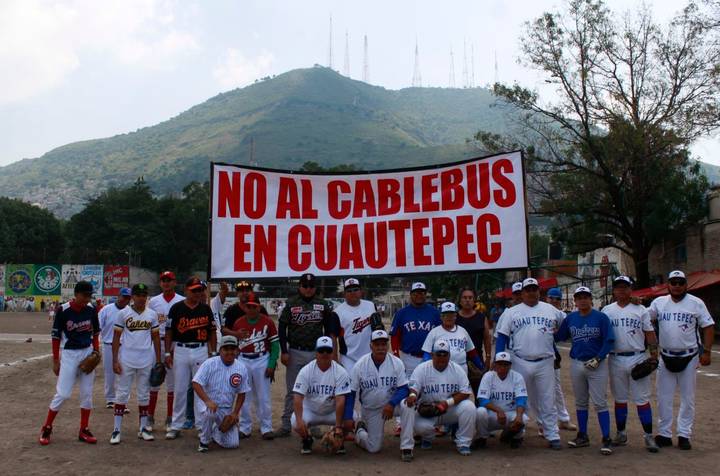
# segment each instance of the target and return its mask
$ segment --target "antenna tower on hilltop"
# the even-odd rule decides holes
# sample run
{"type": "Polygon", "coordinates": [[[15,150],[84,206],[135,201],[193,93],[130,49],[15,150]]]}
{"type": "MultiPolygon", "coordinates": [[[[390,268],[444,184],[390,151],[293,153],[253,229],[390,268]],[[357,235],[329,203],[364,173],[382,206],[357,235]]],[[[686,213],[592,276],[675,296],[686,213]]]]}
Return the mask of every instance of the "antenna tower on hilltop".
{"type": "Polygon", "coordinates": [[[450,54],[450,67],[449,82],[449,86],[450,88],[454,88],[456,87],[455,80],[454,59],[454,55],[451,47],[450,54]]]}
{"type": "Polygon", "coordinates": [[[497,56],[497,52],[495,49],[494,56],[494,83],[498,83],[499,81],[499,73],[497,56]]]}
{"type": "Polygon", "coordinates": [[[370,81],[369,62],[368,40],[367,35],[364,35],[364,52],[363,67],[363,71],[362,80],[367,83],[371,82],[370,81]]]}
{"type": "Polygon", "coordinates": [[[463,45],[463,85],[464,89],[469,87],[469,76],[468,69],[467,54],[466,41],[464,38],[463,45]]]}
{"type": "Polygon", "coordinates": [[[333,41],[332,32],[332,15],[330,15],[329,34],[329,39],[328,60],[328,66],[331,70],[333,67],[333,56],[332,39],[333,41]]]}
{"type": "Polygon", "coordinates": [[[419,60],[419,52],[417,39],[416,38],[415,56],[414,69],[412,81],[412,87],[422,87],[422,83],[421,76],[419,60]]]}
{"type": "Polygon", "coordinates": [[[349,34],[347,30],[346,31],[346,35],[344,63],[343,73],[346,77],[350,78],[350,68],[349,45],[349,34]]]}
{"type": "Polygon", "coordinates": [[[475,86],[475,74],[474,53],[474,44],[471,43],[471,87],[474,88],[475,86]]]}

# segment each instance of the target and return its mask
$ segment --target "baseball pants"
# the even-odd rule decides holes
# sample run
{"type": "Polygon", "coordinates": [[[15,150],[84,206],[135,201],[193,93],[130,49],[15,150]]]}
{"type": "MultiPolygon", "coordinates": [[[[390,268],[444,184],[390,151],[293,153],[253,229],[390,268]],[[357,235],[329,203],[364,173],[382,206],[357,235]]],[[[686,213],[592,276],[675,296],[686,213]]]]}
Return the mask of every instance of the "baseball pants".
{"type": "Polygon", "coordinates": [[[302,368],[304,366],[315,358],[314,352],[310,351],[303,351],[289,348],[289,363],[286,369],[286,393],[282,418],[282,429],[290,431],[292,427],[291,418],[293,411],[293,406],[294,396],[293,389],[297,375],[302,368]]]}
{"type": "Polygon", "coordinates": [[[231,427],[228,431],[224,433],[220,431],[219,427],[224,417],[232,412],[232,408],[228,407],[223,407],[219,408],[212,414],[201,400],[199,409],[196,409],[196,414],[199,418],[198,426],[199,432],[199,439],[201,443],[208,444],[213,440],[220,446],[224,448],[239,448],[239,435],[237,425],[231,427]]]}
{"type": "MultiPolygon", "coordinates": [[[[208,357],[207,350],[207,346],[203,346],[196,348],[191,348],[176,346],[174,351],[172,372],[175,379],[175,395],[173,403],[173,413],[171,429],[180,431],[186,419],[186,414],[187,392],[191,384],[192,379],[200,366],[208,357]]],[[[194,409],[196,416],[200,411],[199,404],[203,402],[197,396],[194,400],[194,409]]]]}
{"type": "MultiPolygon", "coordinates": [[[[516,417],[516,411],[511,411],[505,412],[506,417],[506,421],[505,425],[499,424],[496,412],[487,410],[485,407],[479,407],[476,411],[476,438],[488,438],[493,431],[508,429],[516,417]]],[[[524,430],[517,433],[514,437],[514,439],[521,439],[524,434],[524,430]]],[[[527,423],[528,419],[527,414],[522,415],[523,424],[527,423]]]]}
{"type": "MultiPolygon", "coordinates": [[[[570,422],[570,416],[568,412],[561,384],[561,369],[554,369],[555,373],[555,386],[554,390],[555,406],[559,422],[570,422]]],[[[537,409],[532,407],[529,408],[531,414],[538,415],[537,409]]],[[[539,427],[541,424],[539,418],[537,421],[539,427]]]]}
{"type": "Polygon", "coordinates": [[[448,409],[445,414],[435,418],[425,418],[418,415],[415,407],[408,407],[405,399],[399,404],[401,421],[400,449],[414,449],[414,434],[420,435],[422,439],[432,441],[435,437],[435,426],[458,424],[455,440],[456,447],[470,446],[474,436],[475,428],[475,407],[470,400],[466,399],[448,409]]]}
{"type": "Polygon", "coordinates": [[[651,380],[649,375],[639,380],[632,380],[631,373],[633,367],[646,359],[646,355],[642,352],[632,356],[626,356],[610,355],[608,359],[609,361],[609,370],[610,386],[615,402],[622,403],[627,403],[631,397],[634,403],[639,406],[649,402],[651,380]]]}
{"type": "Polygon", "coordinates": [[[665,368],[664,362],[661,357],[656,380],[658,408],[658,432],[661,436],[672,437],[673,401],[676,390],[679,386],[680,404],[676,427],[677,435],[691,439],[695,410],[696,372],[700,358],[696,355],[682,372],[671,372],[665,368]]]}
{"type": "Polygon", "coordinates": [[[571,377],[572,385],[575,396],[575,401],[576,409],[581,410],[587,410],[590,401],[592,402],[596,412],[608,411],[607,396],[608,372],[608,366],[607,359],[602,360],[596,369],[587,369],[582,361],[578,360],[572,359],[571,364],[571,377]]]}
{"type": "MultiPolygon", "coordinates": [[[[330,425],[334,426],[336,422],[336,413],[334,407],[331,412],[323,414],[317,412],[311,409],[303,402],[303,415],[302,419],[308,428],[321,425],[330,425]]],[[[291,424],[292,428],[296,428],[297,424],[297,418],[294,411],[291,416],[291,424]]]]}
{"type": "MultiPolygon", "coordinates": [[[[165,378],[164,383],[166,387],[167,392],[174,392],[174,387],[175,389],[174,383],[175,379],[174,375],[174,371],[168,371],[165,378]]],[[[161,356],[164,356],[166,351],[165,348],[164,337],[162,336],[160,337],[161,347],[161,356]]],[[[160,388],[160,386],[156,387],[151,387],[151,391],[158,392],[160,388]]]]}
{"type": "Polygon", "coordinates": [[[555,402],[555,377],[554,360],[549,358],[535,362],[531,362],[516,356],[513,360],[513,370],[517,371],[523,376],[528,393],[529,406],[537,411],[537,418],[543,428],[544,436],[548,441],[559,440],[559,432],[557,412],[555,402]]]}
{"type": "Polygon", "coordinates": [[[92,409],[93,384],[94,382],[95,370],[87,374],[80,370],[78,366],[82,360],[86,358],[92,351],[92,346],[82,349],[62,349],[60,356],[60,368],[56,386],[56,392],[50,404],[50,409],[58,412],[64,402],[71,397],[73,387],[76,381],[78,382],[79,392],[80,408],[87,409],[92,409]]]}
{"type": "Polygon", "coordinates": [[[271,383],[269,378],[265,377],[265,373],[270,355],[266,354],[255,359],[248,359],[241,356],[238,358],[247,368],[249,376],[251,391],[246,394],[246,398],[242,407],[239,427],[241,432],[249,435],[252,431],[252,426],[253,422],[251,412],[251,406],[253,406],[259,422],[261,434],[273,431],[272,424],[271,402],[270,393],[271,383]]]}
{"type": "MultiPolygon", "coordinates": [[[[103,351],[102,358],[104,374],[104,390],[105,402],[116,402],[116,389],[117,387],[116,376],[113,370],[112,344],[103,343],[103,351]]],[[[119,352],[119,357],[121,357],[121,349],[119,352]]]]}
{"type": "MultiPolygon", "coordinates": [[[[410,354],[405,353],[401,351],[399,353],[400,358],[404,365],[405,369],[406,376],[409,380],[411,376],[416,367],[422,362],[422,358],[416,357],[410,354]]],[[[401,418],[397,416],[396,421],[396,426],[401,426],[401,418]]]]}
{"type": "Polygon", "coordinates": [[[117,393],[117,399],[115,403],[126,405],[128,402],[132,384],[135,381],[138,405],[143,406],[148,405],[149,399],[150,386],[149,381],[152,365],[144,368],[134,368],[127,366],[121,359],[122,373],[118,376],[117,393]]]}
{"type": "MultiPolygon", "coordinates": [[[[371,453],[376,453],[381,450],[384,437],[384,429],[385,421],[382,415],[382,407],[378,409],[370,409],[366,407],[361,407],[362,418],[366,425],[367,431],[361,429],[356,432],[355,437],[355,444],[371,453]]],[[[394,413],[395,416],[400,416],[400,405],[396,405],[394,413]]]]}

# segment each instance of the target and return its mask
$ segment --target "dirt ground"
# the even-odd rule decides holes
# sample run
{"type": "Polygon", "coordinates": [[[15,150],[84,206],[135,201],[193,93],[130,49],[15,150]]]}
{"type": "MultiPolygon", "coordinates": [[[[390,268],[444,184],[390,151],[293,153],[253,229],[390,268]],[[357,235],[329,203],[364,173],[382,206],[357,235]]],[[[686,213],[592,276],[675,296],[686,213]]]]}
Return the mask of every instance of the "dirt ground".
{"type": "MultiPolygon", "coordinates": [[[[50,325],[45,314],[0,313],[0,406],[3,410],[0,446],[4,474],[121,474],[139,470],[146,474],[226,473],[250,470],[260,474],[301,474],[305,471],[317,474],[397,474],[411,471],[415,474],[466,474],[470,473],[555,475],[581,472],[585,474],[638,474],[649,471],[664,475],[706,473],[716,466],[720,434],[714,431],[720,420],[715,412],[720,386],[720,355],[713,353],[714,363],[698,375],[695,427],[692,452],[682,452],[676,448],[667,448],[654,455],[646,452],[642,445],[641,430],[633,407],[628,418],[630,445],[616,449],[611,457],[599,455],[599,431],[596,419],[591,412],[590,425],[591,447],[557,452],[546,449],[544,440],[538,437],[535,424],[529,425],[524,446],[518,450],[512,450],[491,439],[487,449],[475,451],[469,458],[457,454],[449,438],[439,438],[431,451],[416,449],[414,463],[402,463],[399,458],[399,440],[391,435],[392,427],[389,423],[382,453],[370,455],[348,442],[346,456],[326,456],[318,450],[308,457],[300,454],[300,441],[296,436],[268,441],[261,440],[257,431],[236,450],[224,450],[213,447],[208,454],[196,453],[197,439],[194,432],[187,431],[176,441],[165,441],[163,433],[156,430],[156,442],[144,442],[134,437],[137,426],[137,408],[131,400],[132,413],[124,419],[123,443],[114,447],[108,444],[113,421],[112,410],[103,408],[103,372],[98,372],[95,379],[95,410],[91,417],[91,428],[99,440],[97,445],[88,445],[77,441],[79,413],[76,389],[71,400],[66,402],[55,422],[51,446],[41,447],[36,441],[55,387],[55,377],[51,371],[50,348],[47,338],[50,325]],[[25,343],[20,337],[33,337],[33,343],[25,343]]],[[[272,389],[274,420],[278,429],[284,390],[283,366],[272,389]]],[[[570,412],[575,415],[567,363],[563,368],[563,383],[570,412]]],[[[156,415],[160,421],[165,415],[165,394],[161,393],[156,415]]],[[[562,432],[563,442],[575,436],[569,432],[562,432]]]]}

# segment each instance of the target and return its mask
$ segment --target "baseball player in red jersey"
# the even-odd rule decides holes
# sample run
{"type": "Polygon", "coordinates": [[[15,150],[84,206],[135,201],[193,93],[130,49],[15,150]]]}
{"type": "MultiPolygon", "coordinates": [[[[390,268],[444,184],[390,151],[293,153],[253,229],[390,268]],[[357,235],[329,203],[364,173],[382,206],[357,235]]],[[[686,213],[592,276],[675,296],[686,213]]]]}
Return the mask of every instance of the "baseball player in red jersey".
{"type": "Polygon", "coordinates": [[[92,394],[95,371],[84,373],[78,366],[90,353],[99,353],[99,336],[100,330],[97,312],[94,307],[90,304],[93,290],[92,285],[86,281],[80,281],[75,285],[74,292],[75,298],[62,306],[56,313],[51,332],[52,337],[53,371],[58,378],[56,392],[50,404],[46,420],[41,430],[39,441],[41,445],[49,445],[54,420],[64,401],[70,398],[75,382],[79,383],[81,417],[78,440],[95,445],[97,441],[88,427],[92,404],[92,394]]]}

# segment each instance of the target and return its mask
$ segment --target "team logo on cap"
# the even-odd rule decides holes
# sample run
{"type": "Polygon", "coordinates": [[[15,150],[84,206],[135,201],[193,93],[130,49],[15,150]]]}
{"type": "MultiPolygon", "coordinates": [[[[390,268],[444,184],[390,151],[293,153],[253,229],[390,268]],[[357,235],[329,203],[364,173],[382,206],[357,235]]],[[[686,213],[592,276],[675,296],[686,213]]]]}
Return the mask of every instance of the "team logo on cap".
{"type": "Polygon", "coordinates": [[[447,313],[456,312],[456,307],[454,303],[450,302],[444,302],[441,306],[441,313],[447,313]]]}
{"type": "Polygon", "coordinates": [[[512,291],[513,293],[522,291],[523,286],[522,282],[517,282],[512,284],[512,291]]]}
{"type": "Polygon", "coordinates": [[[440,352],[444,352],[449,353],[450,350],[448,342],[445,340],[441,339],[441,340],[436,341],[433,347],[433,352],[437,353],[440,352]]]}
{"type": "Polygon", "coordinates": [[[229,382],[232,387],[237,387],[241,384],[242,380],[242,376],[238,373],[235,373],[230,376],[229,382]]]}

